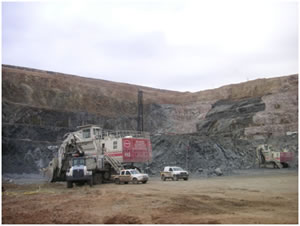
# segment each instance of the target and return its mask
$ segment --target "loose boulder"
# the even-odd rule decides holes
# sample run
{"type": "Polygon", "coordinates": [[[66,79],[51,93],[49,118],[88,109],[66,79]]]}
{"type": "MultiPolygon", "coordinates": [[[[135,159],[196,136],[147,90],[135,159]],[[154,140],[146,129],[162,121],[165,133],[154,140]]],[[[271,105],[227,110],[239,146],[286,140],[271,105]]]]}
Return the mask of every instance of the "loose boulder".
{"type": "Polygon", "coordinates": [[[222,170],[220,168],[216,168],[214,171],[217,176],[222,176],[223,174],[222,170]]]}

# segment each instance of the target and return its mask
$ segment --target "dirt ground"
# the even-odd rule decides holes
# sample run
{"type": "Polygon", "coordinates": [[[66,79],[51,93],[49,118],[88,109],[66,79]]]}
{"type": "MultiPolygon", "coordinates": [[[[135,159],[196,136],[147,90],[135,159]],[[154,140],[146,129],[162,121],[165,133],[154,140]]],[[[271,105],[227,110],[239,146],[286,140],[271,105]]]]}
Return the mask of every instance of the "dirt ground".
{"type": "Polygon", "coordinates": [[[238,175],[209,178],[202,178],[192,177],[187,181],[162,181],[157,177],[151,178],[147,184],[127,185],[106,184],[96,185],[91,188],[87,185],[67,189],[65,183],[43,184],[17,184],[7,183],[3,184],[5,189],[2,193],[2,224],[19,223],[70,224],[87,224],[91,223],[98,224],[108,223],[127,224],[131,223],[136,224],[220,224],[298,224],[298,170],[264,170],[256,173],[242,173],[238,175]]]}

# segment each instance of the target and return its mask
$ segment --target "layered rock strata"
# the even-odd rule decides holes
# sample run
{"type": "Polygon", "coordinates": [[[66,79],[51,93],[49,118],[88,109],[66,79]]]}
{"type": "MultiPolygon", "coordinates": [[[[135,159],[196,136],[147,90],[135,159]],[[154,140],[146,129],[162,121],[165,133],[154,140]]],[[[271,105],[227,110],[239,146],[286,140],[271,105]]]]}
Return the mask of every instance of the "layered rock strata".
{"type": "MultiPolygon", "coordinates": [[[[191,149],[196,153],[204,153],[210,150],[212,158],[223,159],[217,153],[221,150],[228,150],[235,157],[235,162],[240,162],[232,165],[228,162],[228,168],[234,168],[253,167],[253,152],[256,144],[280,140],[280,144],[274,144],[279,148],[286,144],[291,149],[297,151],[297,145],[295,136],[286,136],[298,131],[298,75],[285,76],[269,79],[261,79],[238,84],[225,86],[217,89],[192,93],[171,91],[94,79],[34,69],[3,65],[2,70],[2,164],[4,173],[37,172],[39,168],[47,165],[52,156],[56,154],[55,147],[61,143],[63,135],[67,132],[75,130],[77,126],[84,124],[96,124],[101,126],[105,129],[124,129],[135,130],[137,126],[137,92],[141,89],[144,93],[144,129],[152,133],[154,161],[151,165],[154,171],[168,163],[163,156],[172,156],[177,152],[184,156],[185,150],[178,142],[191,142],[191,149]],[[245,158],[240,157],[246,148],[245,158]],[[167,149],[164,142],[170,143],[167,149]],[[247,143],[254,143],[253,147],[247,143]],[[165,154],[161,154],[163,149],[165,154]]],[[[194,171],[199,168],[207,168],[200,157],[196,155],[192,159],[200,164],[191,163],[190,170],[194,171]]],[[[170,158],[165,158],[170,160],[169,164],[175,162],[170,158]]],[[[179,161],[180,165],[185,166],[183,161],[179,161]]]]}

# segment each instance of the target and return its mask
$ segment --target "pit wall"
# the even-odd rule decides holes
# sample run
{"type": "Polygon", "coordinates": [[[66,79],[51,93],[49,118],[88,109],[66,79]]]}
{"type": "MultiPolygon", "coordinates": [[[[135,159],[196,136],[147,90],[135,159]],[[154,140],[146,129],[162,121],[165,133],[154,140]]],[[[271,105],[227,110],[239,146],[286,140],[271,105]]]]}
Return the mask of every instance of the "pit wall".
{"type": "MultiPolygon", "coordinates": [[[[150,166],[155,170],[166,164],[177,163],[177,157],[181,159],[187,151],[183,147],[185,143],[189,141],[192,155],[190,166],[192,171],[199,169],[210,169],[211,165],[205,165],[205,159],[214,162],[213,167],[220,165],[225,158],[221,153],[225,150],[233,156],[233,164],[228,159],[223,168],[238,167],[252,167],[254,145],[274,141],[275,149],[287,145],[297,152],[298,143],[285,134],[298,133],[298,75],[285,76],[271,79],[261,79],[194,93],[170,91],[93,79],[89,79],[76,76],[19,67],[2,65],[2,173],[38,173],[40,167],[45,167],[56,153],[65,133],[75,131],[77,126],[88,124],[95,124],[100,126],[104,129],[117,130],[137,130],[137,90],[144,90],[144,129],[152,133],[153,161],[150,166]],[[165,155],[170,157],[170,162],[166,162],[165,155]]],[[[178,164],[183,165],[183,160],[179,160],[178,164]]]]}
{"type": "Polygon", "coordinates": [[[148,167],[151,174],[158,175],[164,166],[173,165],[182,167],[193,174],[205,176],[211,176],[216,175],[216,169],[218,168],[225,174],[229,174],[236,169],[244,169],[259,168],[256,158],[256,148],[262,144],[269,144],[273,146],[274,150],[282,150],[286,148],[290,151],[295,153],[294,161],[290,163],[289,167],[294,168],[298,168],[298,135],[284,136],[275,138],[248,140],[250,139],[236,139],[229,137],[217,136],[213,137],[201,136],[197,134],[185,134],[183,135],[168,135],[152,136],[153,153],[153,161],[147,166],[144,166],[145,170],[148,167]]]}

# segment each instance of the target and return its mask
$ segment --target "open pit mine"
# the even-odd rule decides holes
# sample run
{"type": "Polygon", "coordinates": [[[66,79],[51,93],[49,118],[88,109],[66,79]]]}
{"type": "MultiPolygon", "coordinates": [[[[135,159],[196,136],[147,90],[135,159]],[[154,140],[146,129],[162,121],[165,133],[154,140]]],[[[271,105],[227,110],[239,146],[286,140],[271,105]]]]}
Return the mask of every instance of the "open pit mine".
{"type": "Polygon", "coordinates": [[[2,223],[100,223],[134,224],[173,223],[201,224],[214,223],[298,223],[298,74],[250,81],[197,92],[179,92],[108,81],[9,65],[2,65],[2,223]],[[184,180],[178,180],[181,174],[162,172],[163,169],[182,170],[184,180]],[[136,177],[124,177],[128,173],[141,175],[136,177]],[[79,178],[88,184],[80,184],[79,178]]]}

